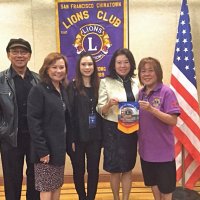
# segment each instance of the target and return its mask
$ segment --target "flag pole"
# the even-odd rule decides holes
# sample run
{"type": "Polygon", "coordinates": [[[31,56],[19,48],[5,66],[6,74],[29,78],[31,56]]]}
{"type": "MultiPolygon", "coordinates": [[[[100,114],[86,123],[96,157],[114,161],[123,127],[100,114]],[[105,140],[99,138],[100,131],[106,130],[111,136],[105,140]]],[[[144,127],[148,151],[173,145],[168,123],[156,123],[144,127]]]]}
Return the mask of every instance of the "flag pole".
{"type": "Polygon", "coordinates": [[[181,182],[183,190],[185,187],[185,161],[184,163],[185,157],[185,149],[183,144],[181,145],[182,147],[182,181],[181,182]]]}

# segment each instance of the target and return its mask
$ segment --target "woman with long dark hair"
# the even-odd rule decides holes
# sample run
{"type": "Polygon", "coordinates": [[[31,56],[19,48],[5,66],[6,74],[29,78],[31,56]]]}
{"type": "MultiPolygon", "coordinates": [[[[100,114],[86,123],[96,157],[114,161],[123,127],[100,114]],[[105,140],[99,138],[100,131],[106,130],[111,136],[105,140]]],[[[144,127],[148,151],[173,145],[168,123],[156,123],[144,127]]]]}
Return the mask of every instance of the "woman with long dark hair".
{"type": "Polygon", "coordinates": [[[89,53],[85,52],[80,55],[76,68],[76,74],[75,78],[69,85],[67,89],[71,107],[72,113],[73,124],[72,139],[72,148],[70,152],[70,156],[73,168],[73,176],[76,190],[78,194],[80,200],[94,200],[96,194],[99,175],[99,165],[101,150],[101,141],[102,137],[101,132],[101,120],[100,115],[96,112],[96,108],[98,97],[99,80],[97,72],[97,67],[94,59],[89,53]],[[85,166],[87,166],[87,193],[85,190],[85,183],[84,179],[85,173],[85,166]]]}

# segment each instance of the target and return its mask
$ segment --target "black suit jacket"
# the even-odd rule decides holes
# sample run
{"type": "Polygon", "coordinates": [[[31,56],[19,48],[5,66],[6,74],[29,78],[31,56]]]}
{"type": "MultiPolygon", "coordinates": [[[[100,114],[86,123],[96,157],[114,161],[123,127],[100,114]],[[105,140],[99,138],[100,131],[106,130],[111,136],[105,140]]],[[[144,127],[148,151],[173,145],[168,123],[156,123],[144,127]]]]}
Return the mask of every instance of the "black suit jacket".
{"type": "Polygon", "coordinates": [[[31,137],[31,157],[33,162],[35,163],[39,162],[39,159],[49,154],[50,156],[50,164],[59,165],[64,165],[65,161],[66,149],[66,143],[67,135],[69,131],[68,123],[70,119],[70,111],[68,99],[66,91],[62,86],[61,88],[62,100],[60,95],[56,90],[52,84],[40,83],[32,88],[29,94],[28,99],[28,103],[27,112],[29,129],[31,137]],[[63,104],[62,99],[64,102],[66,106],[66,111],[63,110],[63,104]],[[67,132],[65,131],[67,127],[67,132]]]}

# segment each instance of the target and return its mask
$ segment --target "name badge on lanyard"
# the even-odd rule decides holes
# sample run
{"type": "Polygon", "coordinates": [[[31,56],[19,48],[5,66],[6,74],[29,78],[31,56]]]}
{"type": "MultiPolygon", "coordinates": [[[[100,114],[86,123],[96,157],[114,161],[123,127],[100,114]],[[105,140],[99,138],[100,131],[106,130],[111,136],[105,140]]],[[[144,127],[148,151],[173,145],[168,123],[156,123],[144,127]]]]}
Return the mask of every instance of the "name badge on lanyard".
{"type": "Polygon", "coordinates": [[[91,113],[90,115],[89,113],[89,128],[95,128],[96,126],[96,114],[95,113],[91,113]]]}
{"type": "Polygon", "coordinates": [[[89,128],[92,129],[90,128],[95,128],[96,126],[97,120],[96,113],[94,113],[94,110],[93,99],[90,99],[90,103],[91,113],[89,115],[89,128]]]}

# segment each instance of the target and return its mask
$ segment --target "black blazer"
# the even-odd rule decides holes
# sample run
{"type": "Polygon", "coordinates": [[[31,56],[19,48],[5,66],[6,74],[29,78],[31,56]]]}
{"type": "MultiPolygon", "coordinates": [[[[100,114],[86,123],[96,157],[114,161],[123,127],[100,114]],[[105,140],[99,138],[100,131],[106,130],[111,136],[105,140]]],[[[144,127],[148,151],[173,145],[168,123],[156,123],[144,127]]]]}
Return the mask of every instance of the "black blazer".
{"type": "Polygon", "coordinates": [[[50,156],[50,164],[52,164],[60,166],[65,164],[66,146],[66,141],[67,135],[65,127],[69,130],[68,123],[70,119],[70,112],[68,99],[66,91],[62,86],[61,88],[62,98],[61,100],[61,95],[56,90],[52,84],[39,83],[39,84],[33,87],[30,92],[28,98],[27,114],[28,120],[29,129],[31,138],[31,160],[35,163],[39,162],[39,159],[49,154],[50,156]],[[66,112],[63,108],[63,104],[62,99],[66,105],[66,112]]]}
{"type": "Polygon", "coordinates": [[[96,111],[97,98],[96,100],[95,98],[94,112],[96,113],[97,117],[97,123],[95,128],[89,129],[89,118],[90,108],[89,103],[90,105],[90,100],[88,96],[79,94],[76,88],[75,87],[75,82],[72,81],[68,86],[67,89],[70,104],[70,108],[72,112],[72,125],[73,129],[71,132],[72,143],[77,141],[82,142],[86,142],[96,140],[102,140],[101,121],[101,117],[96,111]]]}

